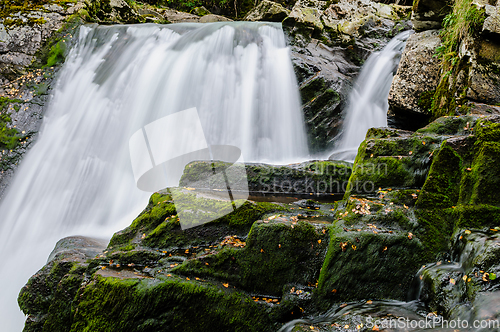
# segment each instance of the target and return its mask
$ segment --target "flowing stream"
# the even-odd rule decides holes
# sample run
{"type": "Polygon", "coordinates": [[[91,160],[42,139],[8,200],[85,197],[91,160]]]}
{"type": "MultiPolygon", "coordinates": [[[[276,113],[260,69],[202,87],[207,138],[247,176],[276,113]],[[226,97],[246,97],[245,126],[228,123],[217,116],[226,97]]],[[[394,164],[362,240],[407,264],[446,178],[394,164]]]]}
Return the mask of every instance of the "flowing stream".
{"type": "MultiPolygon", "coordinates": [[[[307,141],[296,80],[281,25],[272,23],[225,22],[206,24],[193,24],[114,26],[81,26],[77,42],[71,50],[61,71],[36,144],[25,156],[0,206],[0,251],[3,262],[0,266],[0,314],[3,331],[21,331],[25,318],[16,305],[17,294],[30,276],[43,266],[56,240],[74,234],[105,238],[128,225],[147,203],[150,193],[140,191],[135,185],[129,153],[129,139],[134,133],[155,120],[196,106],[207,144],[211,145],[224,144],[239,147],[245,161],[280,163],[303,161],[308,157],[307,141]]],[[[175,141],[175,132],[174,128],[165,128],[165,136],[175,141]]]]}
{"type": "Polygon", "coordinates": [[[372,53],[363,66],[355,84],[354,89],[350,93],[343,131],[334,151],[329,159],[345,160],[353,162],[357,153],[358,147],[364,139],[369,128],[387,126],[388,97],[393,78],[398,66],[402,52],[412,31],[404,31],[391,40],[380,52],[372,53]]]}

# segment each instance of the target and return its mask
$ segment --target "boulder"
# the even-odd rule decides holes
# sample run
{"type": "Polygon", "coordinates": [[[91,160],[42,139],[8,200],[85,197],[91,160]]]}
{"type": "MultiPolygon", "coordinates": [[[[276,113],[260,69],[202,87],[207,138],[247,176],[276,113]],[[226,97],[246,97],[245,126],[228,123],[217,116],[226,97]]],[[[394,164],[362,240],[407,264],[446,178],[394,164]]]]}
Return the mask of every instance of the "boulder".
{"type": "Polygon", "coordinates": [[[254,8],[247,14],[244,20],[253,21],[261,21],[280,22],[284,20],[291,12],[280,4],[272,1],[267,0],[263,0],[254,8]]]}
{"type": "Polygon", "coordinates": [[[390,115],[399,116],[403,117],[408,114],[417,113],[421,113],[424,117],[430,115],[431,101],[440,79],[441,64],[441,60],[435,56],[435,50],[441,44],[441,40],[439,36],[439,31],[435,30],[429,30],[412,35],[408,40],[397,71],[392,83],[389,96],[390,115]]]}
{"type": "Polygon", "coordinates": [[[237,188],[242,186],[243,181],[248,182],[248,191],[253,195],[284,195],[309,196],[310,194],[327,195],[344,193],[351,171],[352,165],[346,162],[338,161],[311,161],[298,164],[276,165],[249,163],[242,165],[236,165],[220,162],[210,162],[198,161],[187,164],[179,185],[183,187],[206,188],[204,189],[219,190],[226,189],[227,185],[225,181],[218,182],[213,180],[212,175],[226,170],[229,166],[233,166],[233,171],[225,171],[231,182],[231,187],[237,188]],[[234,169],[234,167],[244,167],[244,173],[234,169]],[[241,176],[246,173],[246,178],[241,176]]]}

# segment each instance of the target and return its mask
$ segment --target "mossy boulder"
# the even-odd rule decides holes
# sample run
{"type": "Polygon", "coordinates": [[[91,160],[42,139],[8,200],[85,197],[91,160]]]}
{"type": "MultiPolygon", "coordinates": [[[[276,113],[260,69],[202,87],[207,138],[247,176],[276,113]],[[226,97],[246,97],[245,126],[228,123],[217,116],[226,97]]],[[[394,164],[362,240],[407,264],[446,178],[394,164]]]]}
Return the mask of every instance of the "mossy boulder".
{"type": "Polygon", "coordinates": [[[24,313],[29,314],[23,331],[29,332],[34,331],[69,331],[71,327],[72,314],[70,305],[84,279],[84,274],[88,265],[87,260],[92,258],[105,249],[105,244],[100,241],[83,237],[69,237],[59,241],[50,256],[47,264],[30,279],[20,292],[18,300],[19,306],[24,313]]]}
{"type": "Polygon", "coordinates": [[[365,299],[394,299],[405,300],[415,274],[424,261],[422,255],[424,248],[421,241],[416,237],[408,236],[408,233],[395,231],[390,232],[383,229],[365,227],[359,231],[355,229],[347,231],[338,228],[332,231],[328,253],[321,271],[318,287],[317,294],[330,302],[349,301],[365,299]]]}
{"type": "Polygon", "coordinates": [[[281,296],[284,286],[288,284],[305,287],[314,285],[317,281],[328,243],[325,226],[320,224],[315,225],[305,221],[296,222],[289,218],[280,217],[270,220],[255,222],[249,233],[243,249],[228,248],[212,255],[203,256],[198,259],[188,261],[176,268],[174,272],[191,276],[219,278],[248,291],[281,296]]]}
{"type": "Polygon", "coordinates": [[[96,274],[85,287],[81,289],[77,296],[78,301],[70,331],[158,331],[163,330],[196,331],[219,331],[223,330],[240,331],[263,331],[273,325],[264,306],[256,304],[248,295],[207,282],[190,281],[183,278],[166,276],[153,279],[147,278],[135,278],[105,277],[96,274]]]}
{"type": "MultiPolygon", "coordinates": [[[[170,193],[165,191],[153,194],[146,209],[135,219],[131,226],[114,234],[109,244],[110,248],[134,247],[138,245],[164,249],[188,247],[192,245],[210,244],[226,236],[235,234],[246,235],[255,221],[274,212],[286,211],[288,207],[278,204],[247,201],[234,211],[218,219],[195,228],[191,228],[183,231],[181,227],[175,204],[170,193]]],[[[194,195],[186,194],[188,200],[193,198],[192,204],[185,208],[194,209],[201,207],[195,204],[199,201],[203,204],[220,204],[217,199],[197,199],[194,195]]]]}
{"type": "Polygon", "coordinates": [[[227,170],[231,188],[235,189],[247,187],[251,194],[256,193],[264,194],[289,195],[331,194],[344,192],[351,173],[352,163],[340,161],[311,161],[298,164],[282,165],[274,165],[250,163],[243,165],[237,165],[230,168],[231,164],[222,162],[206,162],[201,161],[188,164],[180,181],[180,186],[216,190],[227,189],[227,184],[224,177],[212,178],[214,172],[219,173],[227,170]]]}

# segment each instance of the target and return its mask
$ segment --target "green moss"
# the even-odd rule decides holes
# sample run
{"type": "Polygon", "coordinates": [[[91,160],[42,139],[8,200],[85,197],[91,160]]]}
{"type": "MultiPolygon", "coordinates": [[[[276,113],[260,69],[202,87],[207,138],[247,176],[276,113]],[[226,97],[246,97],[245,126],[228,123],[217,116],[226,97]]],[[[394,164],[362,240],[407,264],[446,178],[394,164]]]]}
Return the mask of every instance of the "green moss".
{"type": "Polygon", "coordinates": [[[422,208],[446,208],[457,204],[459,196],[459,192],[462,170],[462,161],[459,155],[445,142],[434,158],[427,178],[416,203],[417,207],[422,208]]]}
{"type": "Polygon", "coordinates": [[[466,74],[470,65],[467,59],[460,58],[459,53],[459,48],[462,41],[466,39],[474,39],[481,30],[485,18],[484,9],[474,4],[472,0],[454,0],[452,12],[445,17],[443,21],[443,29],[441,33],[442,41],[442,45],[436,50],[438,55],[442,61],[442,72],[439,84],[432,99],[432,112],[434,119],[444,115],[450,115],[454,114],[457,107],[463,104],[465,100],[465,96],[462,92],[466,91],[467,87],[462,87],[458,85],[457,78],[461,72],[466,74]]]}
{"type": "Polygon", "coordinates": [[[428,91],[422,92],[419,98],[418,105],[420,107],[426,111],[428,111],[430,112],[432,108],[433,99],[435,92],[435,90],[431,90],[433,91],[428,91]]]}
{"type": "Polygon", "coordinates": [[[448,135],[463,135],[471,133],[468,129],[466,130],[463,128],[471,128],[476,124],[477,117],[471,116],[444,116],[435,120],[423,128],[417,130],[417,133],[427,134],[448,135]]]}
{"type": "Polygon", "coordinates": [[[50,263],[44,267],[28,281],[27,285],[21,290],[18,299],[19,306],[24,313],[40,317],[40,320],[28,321],[24,331],[40,331],[47,332],[52,331],[59,332],[68,331],[71,326],[71,304],[83,280],[83,273],[86,267],[78,262],[71,261],[59,260],[50,263]]]}
{"type": "Polygon", "coordinates": [[[418,224],[415,233],[419,238],[425,247],[425,251],[422,256],[425,256],[425,261],[429,262],[434,261],[438,254],[448,251],[450,245],[450,241],[455,222],[454,213],[454,209],[451,208],[447,209],[433,209],[429,210],[423,209],[419,209],[415,210],[415,214],[418,224]]]}
{"type": "Polygon", "coordinates": [[[456,224],[455,229],[477,229],[492,228],[500,225],[500,207],[482,204],[477,205],[467,205],[457,206],[454,210],[454,215],[457,221],[456,224]]]}
{"type": "Polygon", "coordinates": [[[469,202],[472,204],[489,204],[499,206],[500,204],[500,197],[497,191],[500,185],[500,169],[499,165],[500,149],[500,142],[484,142],[479,145],[478,155],[476,156],[472,165],[471,174],[474,183],[472,189],[469,202]]]}
{"type": "Polygon", "coordinates": [[[318,287],[315,294],[322,303],[325,299],[327,303],[342,301],[347,301],[363,299],[381,299],[385,298],[400,299],[405,299],[410,285],[416,272],[425,260],[424,248],[421,242],[416,238],[409,239],[406,233],[381,234],[375,234],[371,231],[351,232],[345,232],[338,228],[331,232],[331,237],[327,255],[321,270],[318,287]]]}
{"type": "Polygon", "coordinates": [[[105,278],[96,276],[92,282],[76,296],[79,300],[73,312],[74,316],[71,331],[87,332],[94,331],[187,331],[264,331],[273,326],[264,308],[255,303],[250,297],[241,293],[206,283],[187,281],[172,277],[161,281],[144,279],[125,279],[105,278]]]}
{"type": "Polygon", "coordinates": [[[66,46],[65,41],[62,41],[62,40],[53,45],[49,52],[47,62],[44,67],[51,67],[59,63],[64,62],[65,58],[66,46]]]}
{"type": "Polygon", "coordinates": [[[253,225],[248,236],[246,246],[242,249],[226,249],[214,255],[207,256],[199,259],[187,261],[178,267],[174,271],[181,274],[215,278],[227,281],[246,290],[280,296],[284,286],[289,283],[307,285],[316,283],[328,241],[328,237],[307,222],[300,221],[295,225],[288,222],[258,222],[253,225]]]}
{"type": "MultiPolygon", "coordinates": [[[[158,248],[180,247],[195,244],[205,244],[217,241],[227,235],[239,234],[245,235],[256,220],[261,219],[264,215],[279,211],[283,212],[287,210],[285,206],[271,203],[246,201],[240,207],[224,216],[197,227],[182,230],[175,205],[170,194],[166,193],[156,193],[151,196],[148,206],[133,222],[131,226],[122,231],[115,233],[110,242],[109,247],[119,247],[130,244],[136,239],[140,239],[141,244],[149,247],[158,248]]],[[[187,209],[194,211],[210,209],[216,211],[228,207],[224,204],[218,207],[222,203],[214,199],[197,198],[195,194],[185,193],[181,200],[177,200],[177,208],[183,210],[187,209]]]]}
{"type": "Polygon", "coordinates": [[[17,148],[20,144],[20,142],[26,139],[26,135],[21,135],[19,131],[15,128],[12,128],[11,123],[12,121],[10,116],[6,110],[7,106],[12,103],[18,103],[22,101],[17,99],[12,99],[4,97],[0,97],[0,149],[4,149],[11,150],[17,148]]]}

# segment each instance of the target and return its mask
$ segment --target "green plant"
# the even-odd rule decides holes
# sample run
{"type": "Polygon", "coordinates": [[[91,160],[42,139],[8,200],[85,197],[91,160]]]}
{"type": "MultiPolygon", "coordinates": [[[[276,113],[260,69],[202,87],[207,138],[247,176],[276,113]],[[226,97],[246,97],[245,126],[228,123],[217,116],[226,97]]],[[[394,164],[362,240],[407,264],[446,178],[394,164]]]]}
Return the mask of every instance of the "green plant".
{"type": "Polygon", "coordinates": [[[478,33],[484,22],[485,17],[483,9],[474,4],[472,0],[455,0],[452,11],[443,20],[443,28],[441,32],[442,43],[436,50],[436,56],[441,59],[441,77],[440,82],[432,99],[431,111],[434,119],[441,116],[454,114],[456,107],[463,103],[465,96],[462,92],[457,94],[457,77],[460,71],[464,70],[468,66],[467,62],[462,59],[459,53],[460,44],[475,40],[474,36],[478,33]]]}

